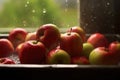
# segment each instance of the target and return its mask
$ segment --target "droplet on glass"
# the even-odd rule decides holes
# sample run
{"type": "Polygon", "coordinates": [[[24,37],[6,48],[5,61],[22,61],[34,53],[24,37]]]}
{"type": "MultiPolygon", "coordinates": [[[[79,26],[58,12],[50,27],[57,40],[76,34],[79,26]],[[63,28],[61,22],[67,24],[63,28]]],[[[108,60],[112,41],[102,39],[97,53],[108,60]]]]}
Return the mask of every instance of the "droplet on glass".
{"type": "Polygon", "coordinates": [[[108,1],[106,5],[109,6],[110,4],[108,1]]]}
{"type": "Polygon", "coordinates": [[[88,26],[88,23],[86,23],[85,26],[88,26]]]}
{"type": "Polygon", "coordinates": [[[43,13],[46,13],[47,12],[46,9],[43,9],[43,13]]]}
{"type": "Polygon", "coordinates": [[[26,25],[26,21],[24,19],[23,24],[24,28],[26,25]]]}
{"type": "Polygon", "coordinates": [[[31,2],[27,1],[27,5],[28,4],[31,2]]]}
{"type": "Polygon", "coordinates": [[[95,16],[92,18],[96,19],[98,17],[95,16]]]}
{"type": "Polygon", "coordinates": [[[27,3],[26,5],[25,3],[25,7],[28,7],[27,3]]]}
{"type": "Polygon", "coordinates": [[[32,10],[32,13],[35,13],[35,10],[32,10]]]}
{"type": "Polygon", "coordinates": [[[92,17],[91,21],[94,22],[94,19],[92,17]]]}
{"type": "Polygon", "coordinates": [[[67,26],[68,27],[70,27],[69,23],[67,26]]]}
{"type": "Polygon", "coordinates": [[[68,10],[68,0],[65,0],[65,12],[69,11],[68,10]]]}
{"type": "Polygon", "coordinates": [[[105,5],[105,7],[109,7],[110,6],[110,2],[107,2],[105,5]]]}

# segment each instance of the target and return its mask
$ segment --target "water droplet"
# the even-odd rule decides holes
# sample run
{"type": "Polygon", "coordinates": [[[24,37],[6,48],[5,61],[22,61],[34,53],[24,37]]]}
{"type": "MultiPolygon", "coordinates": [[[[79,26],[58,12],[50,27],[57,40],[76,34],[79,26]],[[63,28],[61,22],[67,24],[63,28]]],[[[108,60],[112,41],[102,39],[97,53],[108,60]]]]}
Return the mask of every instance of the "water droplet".
{"type": "Polygon", "coordinates": [[[109,6],[110,4],[108,1],[106,5],[109,6]]]}
{"type": "Polygon", "coordinates": [[[27,1],[27,5],[28,4],[31,2],[27,1]]]}
{"type": "Polygon", "coordinates": [[[109,7],[110,6],[110,2],[107,2],[105,5],[105,7],[109,7]]]}
{"type": "Polygon", "coordinates": [[[30,3],[28,0],[25,5],[25,7],[29,7],[28,6],[30,3]]]}
{"type": "Polygon", "coordinates": [[[35,10],[32,10],[33,13],[35,13],[35,10]]]}
{"type": "Polygon", "coordinates": [[[65,12],[69,11],[68,10],[68,0],[65,0],[65,12]]]}
{"type": "Polygon", "coordinates": [[[96,19],[98,17],[95,16],[92,18],[96,19]]]}
{"type": "Polygon", "coordinates": [[[28,7],[27,3],[26,5],[25,3],[25,7],[28,7]]]}
{"type": "Polygon", "coordinates": [[[23,24],[23,26],[26,26],[26,21],[24,19],[23,24]]]}
{"type": "Polygon", "coordinates": [[[47,12],[46,9],[43,9],[43,13],[46,13],[47,12]]]}
{"type": "Polygon", "coordinates": [[[69,23],[68,25],[67,23],[67,27],[70,27],[69,23]]]}
{"type": "Polygon", "coordinates": [[[94,19],[92,17],[91,21],[94,22],[94,19]]]}
{"type": "Polygon", "coordinates": [[[88,26],[88,23],[86,23],[85,26],[88,26]]]}

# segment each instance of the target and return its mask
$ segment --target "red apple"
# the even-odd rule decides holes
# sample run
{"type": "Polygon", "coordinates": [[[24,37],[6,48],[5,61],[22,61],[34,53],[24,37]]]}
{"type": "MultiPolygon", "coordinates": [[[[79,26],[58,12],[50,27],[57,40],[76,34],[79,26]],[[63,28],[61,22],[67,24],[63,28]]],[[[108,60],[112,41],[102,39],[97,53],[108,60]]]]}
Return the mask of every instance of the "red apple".
{"type": "Polygon", "coordinates": [[[109,46],[110,53],[118,53],[116,54],[120,55],[120,42],[116,41],[114,41],[110,43],[109,46]]]}
{"type": "Polygon", "coordinates": [[[7,57],[11,55],[14,51],[14,49],[13,44],[7,39],[2,39],[4,38],[0,39],[0,58],[3,57],[7,57]]]}
{"type": "Polygon", "coordinates": [[[89,63],[89,62],[88,58],[84,56],[79,56],[81,57],[74,57],[71,59],[71,63],[74,64],[84,65],[88,65],[89,63]]]}
{"type": "Polygon", "coordinates": [[[104,47],[99,47],[95,48],[90,54],[89,59],[90,64],[99,65],[114,65],[115,64],[112,58],[111,57],[111,53],[109,53],[109,49],[104,47]]]}
{"type": "Polygon", "coordinates": [[[9,34],[8,39],[11,41],[15,48],[21,43],[24,42],[27,34],[27,31],[25,29],[21,28],[15,28],[11,30],[9,34]]]}
{"type": "Polygon", "coordinates": [[[57,46],[59,42],[60,38],[60,32],[56,25],[52,24],[45,24],[41,26],[40,26],[36,32],[36,34],[37,40],[41,41],[47,48],[49,50],[51,50],[57,46]]]}
{"type": "Polygon", "coordinates": [[[29,32],[26,36],[25,41],[32,40],[36,40],[36,32],[29,32]]]}
{"type": "Polygon", "coordinates": [[[80,56],[83,48],[83,45],[82,40],[78,33],[72,32],[66,32],[68,33],[61,34],[60,47],[60,48],[64,50],[69,54],[70,54],[71,57],[76,56],[80,56]]]}
{"type": "Polygon", "coordinates": [[[43,43],[39,42],[35,40],[29,40],[31,41],[27,41],[23,43],[20,49],[19,54],[19,59],[21,64],[41,64],[45,62],[46,56],[47,51],[46,48],[43,43]]]}
{"type": "Polygon", "coordinates": [[[24,43],[20,43],[15,49],[15,53],[18,54],[19,54],[24,43]]]}
{"type": "Polygon", "coordinates": [[[75,32],[79,34],[81,36],[83,43],[86,42],[86,34],[84,30],[82,30],[84,29],[78,26],[74,26],[70,28],[70,30],[69,28],[67,32],[75,32]]]}
{"type": "Polygon", "coordinates": [[[120,61],[120,42],[116,41],[114,41],[110,43],[109,46],[109,53],[111,53],[111,60],[115,62],[114,63],[118,64],[120,61]]]}
{"type": "Polygon", "coordinates": [[[0,58],[0,64],[15,64],[15,63],[12,59],[6,58],[0,58]]]}
{"type": "Polygon", "coordinates": [[[87,38],[87,42],[92,44],[95,48],[98,47],[108,47],[108,43],[109,44],[107,39],[103,34],[99,33],[95,33],[91,35],[90,35],[88,39],[87,38]]]}
{"type": "Polygon", "coordinates": [[[57,48],[52,50],[48,53],[47,58],[47,62],[50,64],[70,64],[71,60],[71,58],[69,54],[65,51],[59,48],[57,48]]]}

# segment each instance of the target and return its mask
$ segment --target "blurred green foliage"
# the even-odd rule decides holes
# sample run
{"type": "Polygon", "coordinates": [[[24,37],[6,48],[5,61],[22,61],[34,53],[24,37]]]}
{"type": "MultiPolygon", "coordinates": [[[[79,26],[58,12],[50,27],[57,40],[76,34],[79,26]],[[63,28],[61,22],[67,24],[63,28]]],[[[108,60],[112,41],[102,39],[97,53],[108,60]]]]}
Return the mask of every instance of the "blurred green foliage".
{"type": "Polygon", "coordinates": [[[60,25],[62,20],[61,21],[59,6],[52,0],[12,0],[8,2],[4,5],[4,9],[0,15],[0,27],[11,27],[9,26],[14,27],[37,27],[41,25],[41,24],[50,23],[54,23],[58,25],[60,25]]]}
{"type": "Polygon", "coordinates": [[[53,23],[57,25],[59,26],[57,27],[68,27],[70,26],[77,25],[77,14],[74,14],[77,12],[73,9],[70,9],[70,11],[65,12],[65,8],[64,10],[61,8],[60,7],[54,0],[10,0],[9,2],[5,3],[3,11],[0,14],[0,27],[28,27],[26,28],[33,27],[37,27],[43,24],[49,23],[53,23]]]}

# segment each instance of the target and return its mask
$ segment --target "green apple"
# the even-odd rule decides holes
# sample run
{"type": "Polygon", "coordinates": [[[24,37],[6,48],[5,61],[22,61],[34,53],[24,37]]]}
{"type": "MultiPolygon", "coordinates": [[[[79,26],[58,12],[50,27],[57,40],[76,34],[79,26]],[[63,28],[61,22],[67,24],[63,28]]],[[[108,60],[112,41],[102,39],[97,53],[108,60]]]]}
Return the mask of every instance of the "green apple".
{"type": "Polygon", "coordinates": [[[70,55],[65,51],[59,48],[55,49],[54,49],[49,52],[47,58],[47,62],[50,64],[70,64],[71,60],[70,55]]]}
{"type": "Polygon", "coordinates": [[[81,54],[86,57],[89,58],[90,51],[91,52],[94,48],[94,47],[91,43],[85,42],[87,43],[83,43],[83,49],[81,54]]]}

